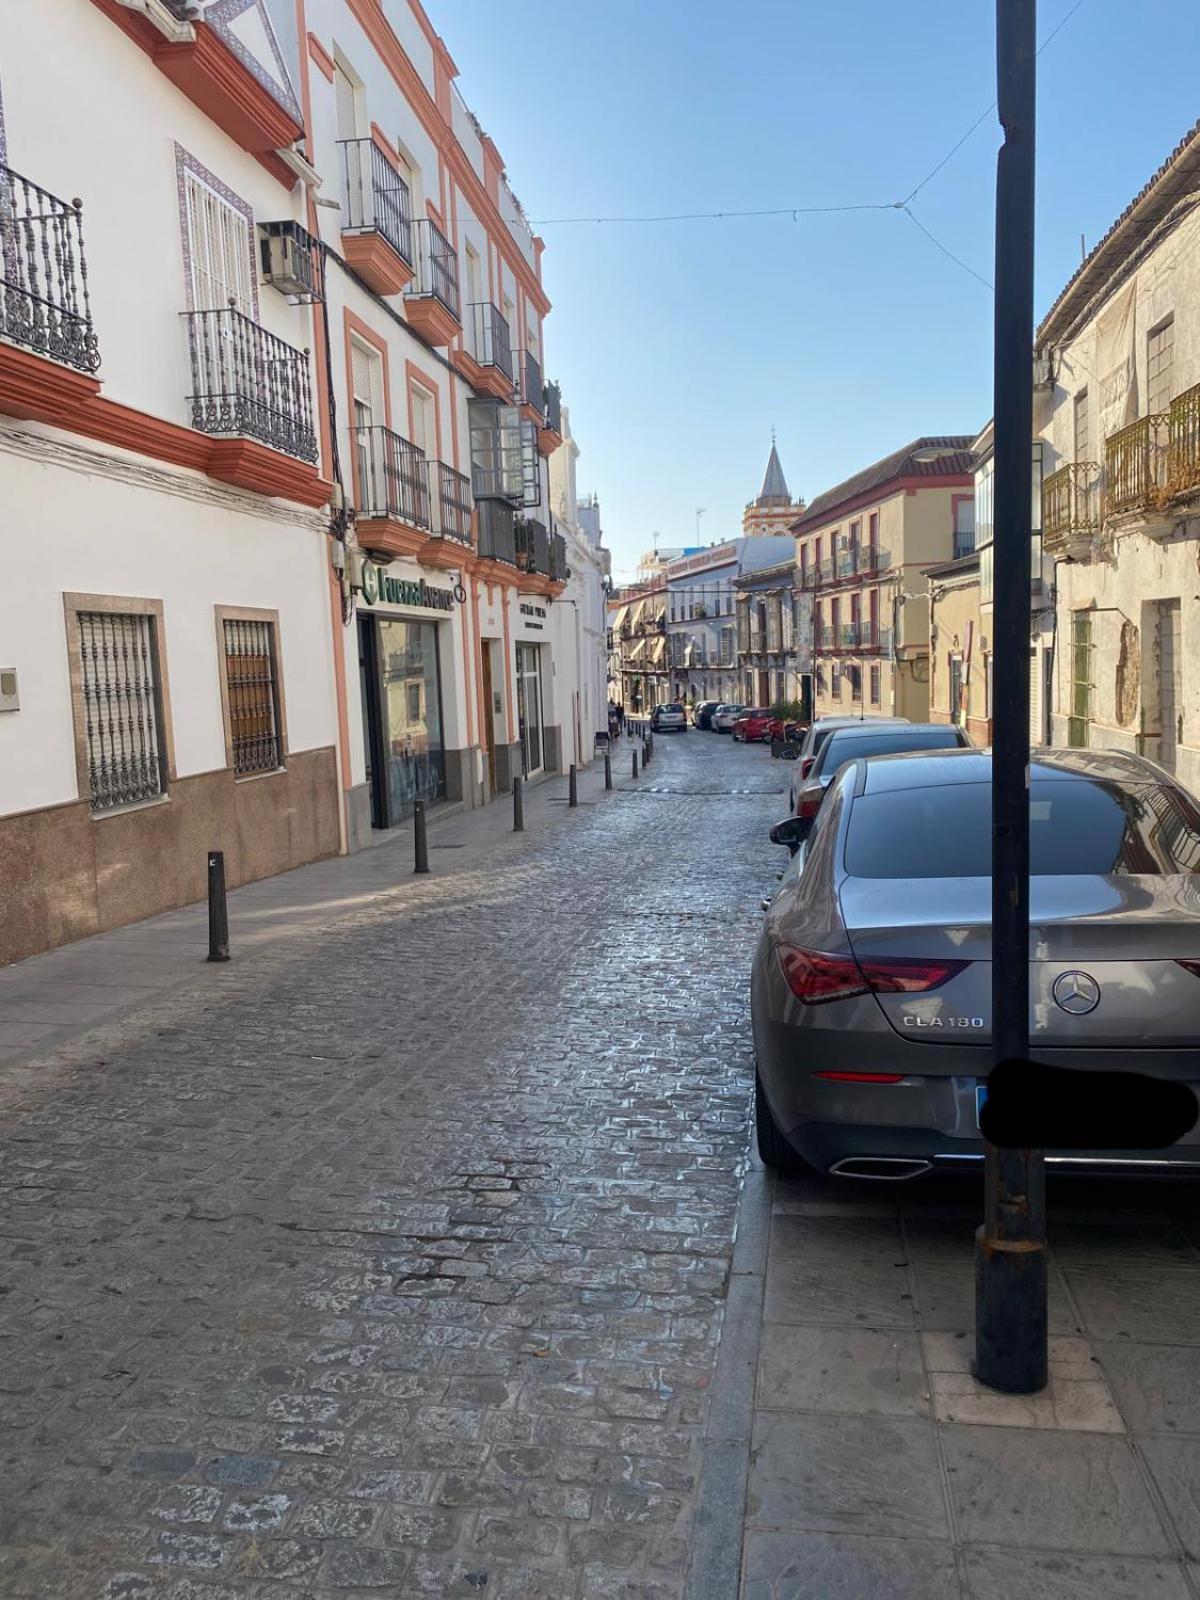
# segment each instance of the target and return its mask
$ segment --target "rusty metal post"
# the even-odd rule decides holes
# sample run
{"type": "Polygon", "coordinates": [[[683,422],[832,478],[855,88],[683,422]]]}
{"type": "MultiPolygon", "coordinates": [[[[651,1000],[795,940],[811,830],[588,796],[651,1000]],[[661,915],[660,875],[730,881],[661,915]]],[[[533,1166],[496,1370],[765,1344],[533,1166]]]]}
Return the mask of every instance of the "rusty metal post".
{"type": "MultiPolygon", "coordinates": [[[[1026,1061],[1029,1047],[1029,618],[1031,566],[1032,408],[1036,34],[1036,0],[997,0],[997,104],[1005,138],[998,156],[996,195],[996,274],[994,340],[994,545],[992,825],[992,1064],[1026,1061]]],[[[1001,1149],[988,1144],[985,1159],[985,1219],[976,1236],[976,1378],[1005,1393],[1032,1393],[1045,1387],[1048,1377],[1047,1274],[1044,1155],[1036,1149],[1001,1149]]]]}

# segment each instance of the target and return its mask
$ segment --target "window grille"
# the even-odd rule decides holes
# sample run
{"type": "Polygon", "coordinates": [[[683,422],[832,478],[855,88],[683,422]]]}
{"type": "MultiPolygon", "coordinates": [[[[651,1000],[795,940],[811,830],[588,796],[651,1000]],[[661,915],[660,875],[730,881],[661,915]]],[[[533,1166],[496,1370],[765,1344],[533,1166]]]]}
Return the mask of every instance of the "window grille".
{"type": "Polygon", "coordinates": [[[273,771],[283,764],[280,743],[273,624],[263,620],[225,619],[224,624],[225,664],[234,773],[241,775],[273,771]]]}
{"type": "Polygon", "coordinates": [[[253,242],[246,216],[216,193],[192,172],[184,172],[184,183],[192,272],[192,310],[222,310],[231,304],[245,314],[253,316],[253,242]]]}
{"type": "Polygon", "coordinates": [[[79,612],[78,619],[82,665],[82,682],[92,811],[100,811],[153,798],[165,792],[165,771],[159,703],[154,620],[150,615],[79,612]]]}
{"type": "Polygon", "coordinates": [[[870,666],[870,700],[873,705],[880,705],[881,693],[881,670],[878,664],[870,666]]]}
{"type": "Polygon", "coordinates": [[[1168,317],[1163,323],[1149,332],[1147,343],[1147,386],[1148,414],[1158,414],[1169,410],[1173,389],[1173,354],[1174,332],[1173,317],[1168,317]]]}

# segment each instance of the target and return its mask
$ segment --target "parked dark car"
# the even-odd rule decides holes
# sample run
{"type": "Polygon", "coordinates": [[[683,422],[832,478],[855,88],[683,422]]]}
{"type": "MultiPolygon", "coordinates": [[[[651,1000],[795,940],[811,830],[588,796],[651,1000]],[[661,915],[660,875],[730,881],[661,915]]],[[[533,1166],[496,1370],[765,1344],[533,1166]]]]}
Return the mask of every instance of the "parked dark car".
{"type": "Polygon", "coordinates": [[[712,731],[712,716],[720,702],[705,701],[696,703],[693,712],[693,724],[698,729],[712,731]]]}
{"type": "MultiPolygon", "coordinates": [[[[758,1147],[767,1165],[793,1173],[811,1170],[861,1178],[904,1180],[931,1170],[978,1171],[985,1157],[977,1118],[991,1061],[991,753],[963,750],[853,760],[840,767],[801,858],[795,857],[768,909],[752,970],[758,1147]]],[[[1042,749],[1031,759],[1030,1057],[1045,1065],[1140,1073],[1194,1085],[1200,1080],[1200,805],[1170,775],[1142,758],[1096,751],[1042,749]]],[[[1165,1150],[1047,1152],[1050,1170],[1193,1175],[1200,1171],[1200,1125],[1165,1150]]],[[[777,842],[788,843],[799,819],[789,818],[771,830],[777,842]]]]}
{"type": "Polygon", "coordinates": [[[952,724],[908,723],[878,725],[856,724],[833,729],[818,751],[806,777],[802,776],[795,793],[794,813],[805,825],[801,835],[807,837],[826,792],[840,767],[849,760],[904,753],[970,747],[971,742],[962,728],[952,724]]]}

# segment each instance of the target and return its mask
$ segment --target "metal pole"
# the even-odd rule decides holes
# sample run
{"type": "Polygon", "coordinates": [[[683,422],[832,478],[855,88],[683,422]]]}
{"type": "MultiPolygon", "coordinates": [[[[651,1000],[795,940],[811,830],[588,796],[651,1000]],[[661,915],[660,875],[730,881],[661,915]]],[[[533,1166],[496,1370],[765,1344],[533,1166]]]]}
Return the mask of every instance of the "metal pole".
{"type": "MultiPolygon", "coordinates": [[[[994,609],[992,630],[994,714],[992,770],[992,1063],[1027,1059],[1029,1044],[1029,647],[1031,539],[1036,0],[997,0],[997,104],[1006,139],[998,155],[996,201],[996,277],[994,337],[994,609]]],[[[980,1382],[1007,1393],[1034,1393],[1047,1383],[1047,1262],[1044,1157],[1038,1150],[1004,1150],[987,1146],[985,1171],[985,1219],[976,1236],[976,1375],[980,1382]]]]}
{"type": "Polygon", "coordinates": [[[638,776],[639,769],[638,758],[638,753],[636,747],[632,750],[632,776],[635,780],[638,776]]]}
{"type": "Polygon", "coordinates": [[[613,788],[613,781],[611,753],[606,750],[604,760],[605,789],[610,792],[613,788]]]}
{"type": "Polygon", "coordinates": [[[226,962],[230,960],[227,900],[223,851],[208,851],[207,867],[209,950],[207,960],[211,962],[226,962]]]}
{"type": "Polygon", "coordinates": [[[513,807],[514,815],[513,832],[524,831],[522,778],[514,775],[513,782],[513,807]]]}
{"type": "Polygon", "coordinates": [[[568,804],[569,808],[575,808],[578,804],[577,781],[577,769],[575,764],[571,764],[569,768],[569,789],[568,804]]]}
{"type": "Polygon", "coordinates": [[[426,874],[430,872],[427,840],[425,806],[423,801],[417,800],[414,806],[414,849],[415,855],[414,874],[426,874]]]}

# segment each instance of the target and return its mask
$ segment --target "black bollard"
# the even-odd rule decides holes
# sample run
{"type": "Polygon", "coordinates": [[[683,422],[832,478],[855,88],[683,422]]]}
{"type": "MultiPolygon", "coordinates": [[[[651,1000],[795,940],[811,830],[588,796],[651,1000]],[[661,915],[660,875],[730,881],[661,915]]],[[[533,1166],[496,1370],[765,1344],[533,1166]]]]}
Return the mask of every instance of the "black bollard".
{"type": "Polygon", "coordinates": [[[648,765],[650,759],[651,751],[649,736],[648,734],[643,738],[642,749],[642,762],[643,768],[648,765]]]}
{"type": "Polygon", "coordinates": [[[604,759],[605,785],[606,792],[613,790],[613,782],[611,754],[606,751],[604,759]]]}
{"type": "Polygon", "coordinates": [[[635,780],[638,776],[639,767],[638,762],[638,755],[636,746],[632,753],[632,776],[635,780]]]}
{"type": "Polygon", "coordinates": [[[416,800],[414,807],[414,851],[415,855],[414,874],[428,874],[430,870],[428,854],[425,808],[424,801],[416,800]]]}
{"type": "Polygon", "coordinates": [[[207,863],[209,942],[208,962],[225,962],[230,961],[228,915],[223,852],[214,850],[208,852],[207,863]]]}
{"type": "Polygon", "coordinates": [[[513,780],[513,806],[514,816],[513,831],[524,831],[522,778],[516,775],[513,780]]]}
{"type": "Polygon", "coordinates": [[[577,776],[577,769],[575,764],[571,764],[569,768],[569,791],[568,804],[569,808],[574,808],[578,806],[577,776]]]}

